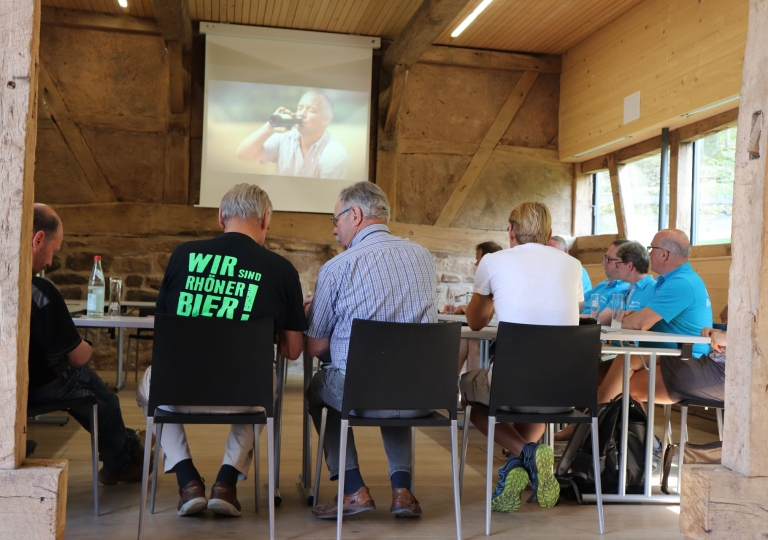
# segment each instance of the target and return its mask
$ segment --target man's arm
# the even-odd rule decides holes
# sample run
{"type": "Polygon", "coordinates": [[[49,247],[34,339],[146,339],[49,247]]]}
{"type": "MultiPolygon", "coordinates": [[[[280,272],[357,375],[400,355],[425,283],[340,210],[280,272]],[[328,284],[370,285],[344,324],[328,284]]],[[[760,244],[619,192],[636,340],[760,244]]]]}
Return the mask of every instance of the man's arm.
{"type": "Polygon", "coordinates": [[[92,355],[92,347],[83,339],[78,346],[67,354],[69,362],[75,367],[83,367],[88,363],[92,355]]]}
{"type": "Polygon", "coordinates": [[[650,308],[646,307],[638,311],[624,316],[622,327],[626,329],[643,330],[649,330],[654,324],[662,319],[662,317],[650,308]]]}
{"type": "Polygon", "coordinates": [[[319,356],[330,352],[330,337],[320,338],[307,337],[306,339],[307,347],[308,351],[311,356],[319,356]]]}
{"type": "MultiPolygon", "coordinates": [[[[244,139],[238,147],[236,151],[236,157],[244,161],[255,161],[264,160],[262,149],[265,143],[273,134],[285,132],[286,128],[280,128],[276,129],[271,126],[269,122],[265,122],[263,126],[244,139]]],[[[283,107],[279,107],[274,114],[293,114],[289,110],[283,107]]]]}
{"type": "Polygon", "coordinates": [[[492,318],[494,305],[491,295],[483,295],[475,292],[466,310],[467,323],[472,330],[480,330],[488,325],[492,318]]]}
{"type": "Polygon", "coordinates": [[[283,357],[290,360],[295,360],[299,357],[303,350],[304,341],[303,338],[303,333],[299,331],[283,330],[278,333],[278,350],[283,357]]]}

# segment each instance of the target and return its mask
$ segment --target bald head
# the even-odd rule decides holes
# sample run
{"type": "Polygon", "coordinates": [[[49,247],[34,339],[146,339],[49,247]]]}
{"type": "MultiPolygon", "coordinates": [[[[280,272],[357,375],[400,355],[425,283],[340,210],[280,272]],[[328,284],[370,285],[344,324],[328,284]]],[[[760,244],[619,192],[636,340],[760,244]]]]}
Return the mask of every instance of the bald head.
{"type": "Polygon", "coordinates": [[[63,237],[63,228],[59,217],[51,208],[46,205],[38,203],[34,205],[33,227],[32,250],[32,268],[33,274],[37,274],[46,267],[52,264],[53,255],[60,250],[63,237]]]}
{"type": "Polygon", "coordinates": [[[58,230],[61,225],[60,219],[53,209],[46,205],[41,203],[34,203],[33,230],[33,235],[41,231],[52,237],[58,230]]]}

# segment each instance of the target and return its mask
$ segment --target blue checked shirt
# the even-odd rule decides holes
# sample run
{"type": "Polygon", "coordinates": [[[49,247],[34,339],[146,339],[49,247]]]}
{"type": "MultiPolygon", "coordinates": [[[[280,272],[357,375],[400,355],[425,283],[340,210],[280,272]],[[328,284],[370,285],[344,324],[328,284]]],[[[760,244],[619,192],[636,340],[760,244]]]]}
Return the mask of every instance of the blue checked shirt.
{"type": "Polygon", "coordinates": [[[407,240],[392,235],[385,224],[374,224],[363,229],[353,238],[348,249],[325,264],[319,271],[315,295],[309,310],[309,329],[306,336],[314,338],[330,338],[331,365],[345,371],[353,319],[409,323],[433,323],[437,321],[436,297],[436,271],[432,255],[424,248],[407,240]]]}

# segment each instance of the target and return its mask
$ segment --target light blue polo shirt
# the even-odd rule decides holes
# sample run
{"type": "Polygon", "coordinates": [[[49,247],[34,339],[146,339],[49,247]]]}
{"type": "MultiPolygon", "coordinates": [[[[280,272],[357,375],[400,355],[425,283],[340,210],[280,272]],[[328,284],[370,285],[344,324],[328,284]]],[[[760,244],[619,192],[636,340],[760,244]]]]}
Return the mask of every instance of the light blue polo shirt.
{"type": "MultiPolygon", "coordinates": [[[[689,263],[685,263],[671,272],[657,278],[654,293],[645,307],[649,308],[663,318],[653,325],[650,330],[660,332],[698,336],[704,327],[711,327],[713,321],[711,303],[705,284],[689,263]]],[[[694,344],[693,349],[694,356],[698,357],[709,352],[710,344],[694,344]]],[[[653,344],[660,347],[677,348],[677,344],[669,343],[653,344]]]]}
{"type": "Polygon", "coordinates": [[[599,311],[602,312],[606,307],[610,307],[611,297],[614,294],[624,293],[629,287],[629,283],[619,280],[609,281],[611,280],[606,279],[584,294],[585,304],[582,314],[590,315],[590,306],[591,296],[594,294],[598,294],[600,298],[600,307],[599,311]]]}
{"type": "MultiPolygon", "coordinates": [[[[582,265],[582,283],[583,291],[586,292],[592,289],[591,279],[590,279],[589,275],[584,267],[582,265]]],[[[586,295],[584,299],[587,299],[586,295]]]]}
{"type": "Polygon", "coordinates": [[[625,302],[626,306],[626,310],[638,311],[647,305],[655,291],[656,280],[652,275],[648,274],[648,275],[633,285],[630,286],[627,292],[627,298],[625,302]]]}

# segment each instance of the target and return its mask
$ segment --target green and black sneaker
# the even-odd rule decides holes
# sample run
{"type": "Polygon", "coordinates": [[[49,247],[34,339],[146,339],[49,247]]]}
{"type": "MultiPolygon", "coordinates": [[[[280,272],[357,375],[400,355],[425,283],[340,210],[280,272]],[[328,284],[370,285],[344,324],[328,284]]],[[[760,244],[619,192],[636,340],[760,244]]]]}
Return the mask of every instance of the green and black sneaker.
{"type": "Polygon", "coordinates": [[[505,465],[499,469],[499,480],[497,486],[492,495],[491,507],[494,512],[512,512],[518,510],[521,504],[521,492],[528,486],[528,474],[520,458],[516,457],[510,457],[505,465]]]}
{"type": "Polygon", "coordinates": [[[531,481],[533,492],[533,496],[538,502],[541,508],[546,509],[551,508],[557,504],[560,492],[560,486],[553,473],[554,457],[552,448],[547,444],[527,443],[524,447],[520,457],[531,481]]]}

